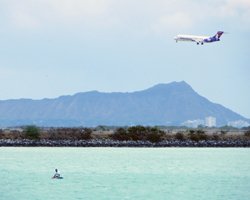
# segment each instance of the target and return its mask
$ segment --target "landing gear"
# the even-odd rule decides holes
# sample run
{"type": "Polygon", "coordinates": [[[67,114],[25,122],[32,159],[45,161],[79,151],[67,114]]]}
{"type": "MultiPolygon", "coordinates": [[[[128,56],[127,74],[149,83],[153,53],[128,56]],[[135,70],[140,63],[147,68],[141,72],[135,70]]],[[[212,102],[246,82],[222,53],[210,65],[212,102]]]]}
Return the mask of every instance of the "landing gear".
{"type": "Polygon", "coordinates": [[[197,45],[199,45],[199,42],[197,42],[197,45]]]}
{"type": "Polygon", "coordinates": [[[202,41],[201,45],[205,44],[203,43],[202,41]]]}

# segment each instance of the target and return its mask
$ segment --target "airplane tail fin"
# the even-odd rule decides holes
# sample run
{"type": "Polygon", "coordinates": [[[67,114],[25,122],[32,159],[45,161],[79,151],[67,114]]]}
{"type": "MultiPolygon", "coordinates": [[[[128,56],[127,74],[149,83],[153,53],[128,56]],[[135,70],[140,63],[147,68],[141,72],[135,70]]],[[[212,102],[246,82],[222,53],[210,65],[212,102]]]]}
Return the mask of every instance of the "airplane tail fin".
{"type": "Polygon", "coordinates": [[[220,38],[224,32],[223,31],[219,31],[215,34],[217,35],[214,35],[214,38],[219,39],[220,39],[220,38]]]}

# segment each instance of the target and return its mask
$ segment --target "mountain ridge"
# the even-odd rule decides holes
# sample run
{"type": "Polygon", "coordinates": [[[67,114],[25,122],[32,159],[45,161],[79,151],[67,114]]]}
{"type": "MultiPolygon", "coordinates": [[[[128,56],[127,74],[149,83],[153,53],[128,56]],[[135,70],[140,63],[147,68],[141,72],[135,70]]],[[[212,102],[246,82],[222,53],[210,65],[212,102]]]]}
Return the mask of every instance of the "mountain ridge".
{"type": "Polygon", "coordinates": [[[221,105],[210,101],[196,92],[191,86],[184,81],[179,82],[162,83],[141,91],[127,92],[100,92],[95,90],[86,92],[80,92],[73,95],[65,95],[50,99],[46,98],[40,100],[24,99],[0,100],[0,126],[14,126],[26,124],[34,124],[42,126],[86,126],[109,125],[121,126],[128,125],[182,125],[185,121],[190,120],[203,119],[208,116],[216,117],[218,125],[226,125],[228,122],[238,120],[250,121],[244,117],[221,105]]]}

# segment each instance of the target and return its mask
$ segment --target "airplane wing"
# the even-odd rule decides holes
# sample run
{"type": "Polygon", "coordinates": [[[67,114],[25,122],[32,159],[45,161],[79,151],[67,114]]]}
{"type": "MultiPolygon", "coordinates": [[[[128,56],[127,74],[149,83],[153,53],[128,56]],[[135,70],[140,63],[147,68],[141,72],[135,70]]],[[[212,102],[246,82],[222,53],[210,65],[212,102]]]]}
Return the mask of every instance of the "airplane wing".
{"type": "Polygon", "coordinates": [[[204,40],[200,38],[197,38],[193,40],[194,42],[199,43],[203,43],[204,41],[204,40]]]}
{"type": "Polygon", "coordinates": [[[197,44],[200,43],[202,44],[204,41],[204,37],[189,35],[177,35],[174,39],[177,41],[175,42],[179,41],[183,41],[196,42],[197,44]]]}

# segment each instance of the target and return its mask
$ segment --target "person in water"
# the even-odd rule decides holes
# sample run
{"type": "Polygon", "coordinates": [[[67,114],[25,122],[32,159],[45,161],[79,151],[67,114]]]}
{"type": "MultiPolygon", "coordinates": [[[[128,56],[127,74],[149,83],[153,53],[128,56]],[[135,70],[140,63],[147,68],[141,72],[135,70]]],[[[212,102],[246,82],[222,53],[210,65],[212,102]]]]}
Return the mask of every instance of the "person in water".
{"type": "Polygon", "coordinates": [[[53,177],[51,178],[60,178],[60,174],[58,170],[59,169],[55,169],[55,173],[53,177]]]}

